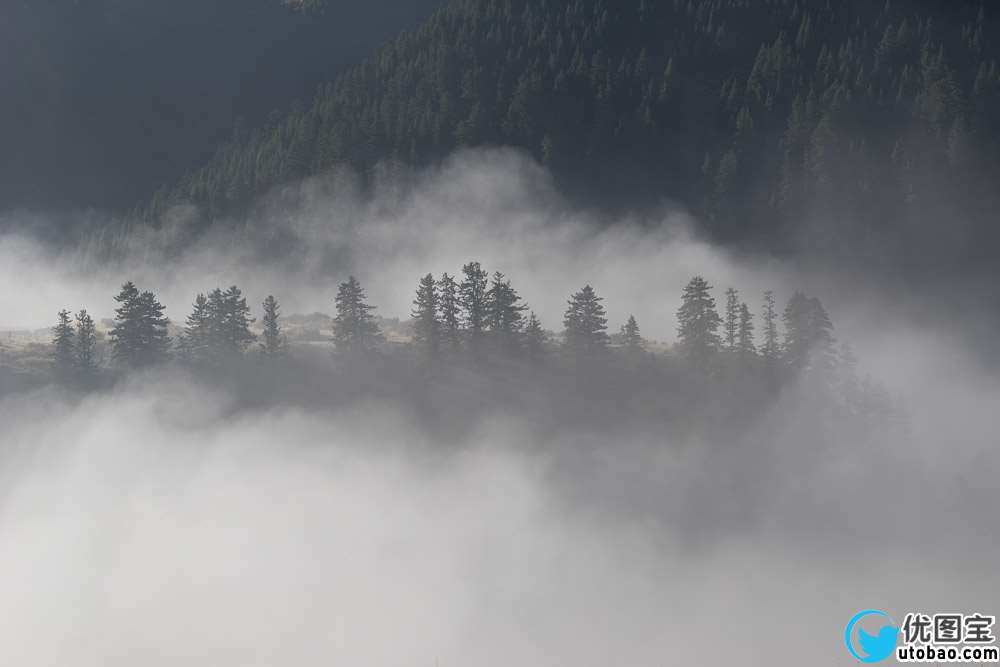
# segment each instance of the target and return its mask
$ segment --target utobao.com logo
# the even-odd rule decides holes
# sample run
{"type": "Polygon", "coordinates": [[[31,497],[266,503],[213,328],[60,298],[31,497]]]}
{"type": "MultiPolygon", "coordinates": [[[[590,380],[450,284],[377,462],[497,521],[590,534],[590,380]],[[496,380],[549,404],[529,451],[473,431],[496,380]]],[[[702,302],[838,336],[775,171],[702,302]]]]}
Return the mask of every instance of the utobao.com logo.
{"type": "Polygon", "coordinates": [[[847,624],[844,636],[847,649],[858,662],[865,663],[883,662],[894,654],[899,662],[961,663],[966,662],[1000,662],[1000,650],[992,633],[996,618],[978,613],[968,614],[936,614],[908,613],[902,626],[897,626],[893,618],[883,611],[870,609],[856,613],[847,624]]]}

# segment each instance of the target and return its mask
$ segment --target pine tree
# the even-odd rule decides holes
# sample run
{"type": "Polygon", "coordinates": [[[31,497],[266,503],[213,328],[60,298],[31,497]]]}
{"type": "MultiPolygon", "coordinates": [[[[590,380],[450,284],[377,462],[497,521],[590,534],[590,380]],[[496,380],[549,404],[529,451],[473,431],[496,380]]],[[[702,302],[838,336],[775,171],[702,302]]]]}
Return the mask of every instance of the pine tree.
{"type": "Polygon", "coordinates": [[[372,313],[375,307],[367,304],[364,290],[354,276],[349,276],[347,281],[340,284],[335,301],[337,314],[334,320],[334,333],[333,340],[338,350],[347,353],[362,353],[374,350],[383,337],[372,313]]]}
{"type": "Polygon", "coordinates": [[[262,320],[263,332],[263,340],[260,345],[260,350],[263,355],[272,358],[281,356],[286,352],[287,344],[279,320],[280,316],[279,312],[280,308],[276,298],[272,295],[268,295],[263,302],[263,309],[264,315],[262,320]]]}
{"type": "Polygon", "coordinates": [[[525,353],[529,359],[537,360],[543,357],[546,353],[548,349],[548,336],[535,313],[531,311],[527,320],[524,331],[523,341],[525,353]]]}
{"type": "Polygon", "coordinates": [[[465,277],[459,287],[460,300],[463,310],[463,318],[466,332],[472,345],[477,345],[481,338],[486,327],[488,312],[487,296],[488,274],[481,266],[479,262],[469,262],[463,266],[463,273],[465,277]]]}
{"type": "Polygon", "coordinates": [[[760,350],[761,357],[770,365],[774,365],[781,355],[781,347],[779,341],[777,325],[777,314],[775,308],[775,300],[772,291],[769,290],[764,293],[764,299],[762,317],[763,327],[762,331],[763,335],[763,339],[760,350]]]}
{"type": "Polygon", "coordinates": [[[636,352],[640,351],[644,348],[645,342],[641,336],[639,326],[634,316],[630,314],[628,319],[625,324],[621,327],[621,335],[624,349],[630,352],[636,352]]]}
{"type": "Polygon", "coordinates": [[[486,323],[494,340],[500,348],[510,351],[518,347],[523,321],[522,312],[527,309],[516,291],[500,271],[494,273],[490,287],[487,291],[485,300],[487,311],[486,323]]]}
{"type": "Polygon", "coordinates": [[[446,347],[453,351],[458,349],[461,343],[462,329],[460,314],[461,303],[459,297],[459,288],[453,277],[447,273],[443,273],[441,278],[438,282],[438,301],[440,332],[442,341],[446,347]]]}
{"type": "Polygon", "coordinates": [[[677,313],[678,323],[678,342],[681,352],[691,361],[700,365],[705,364],[720,348],[721,342],[717,333],[721,320],[716,310],[715,301],[710,293],[711,287],[702,276],[694,276],[684,288],[682,296],[682,304],[677,313]]]}
{"type": "Polygon", "coordinates": [[[204,294],[199,293],[196,297],[192,312],[187,318],[184,330],[181,335],[179,343],[182,357],[189,361],[204,361],[208,359],[212,348],[213,330],[213,324],[212,315],[208,300],[204,294]]]}
{"type": "Polygon", "coordinates": [[[53,338],[53,350],[52,363],[53,369],[58,376],[65,379],[71,377],[75,367],[75,333],[71,321],[71,313],[66,309],[59,311],[57,318],[57,324],[52,328],[53,338]]]}
{"type": "Polygon", "coordinates": [[[257,338],[250,330],[250,325],[254,320],[251,316],[251,309],[239,288],[234,285],[225,290],[217,288],[208,294],[208,307],[210,326],[210,345],[213,356],[220,357],[234,357],[242,355],[257,338]]]}
{"type": "Polygon", "coordinates": [[[737,291],[733,288],[728,288],[726,292],[726,303],[724,323],[724,337],[726,348],[734,352],[737,348],[740,324],[740,304],[737,291]]]}
{"type": "Polygon", "coordinates": [[[117,362],[132,368],[144,368],[164,361],[169,357],[170,341],[167,331],[169,320],[163,315],[164,307],[150,291],[140,292],[130,280],[125,283],[115,299],[120,305],[115,310],[115,323],[109,335],[112,346],[112,358],[117,362]]]}
{"type": "Polygon", "coordinates": [[[432,274],[429,273],[419,281],[411,315],[414,320],[414,340],[427,354],[434,354],[439,350],[441,325],[438,316],[439,302],[436,283],[432,274]]]}
{"type": "Polygon", "coordinates": [[[568,302],[568,307],[564,316],[565,338],[565,347],[572,352],[595,352],[604,351],[610,339],[606,333],[607,323],[604,306],[600,303],[603,299],[597,296],[592,287],[588,284],[580,291],[574,294],[568,302]]]}
{"type": "Polygon", "coordinates": [[[783,349],[783,360],[787,366],[797,371],[814,370],[831,370],[835,364],[833,326],[824,308],[818,299],[808,297],[801,292],[795,292],[784,309],[785,339],[783,349]]]}
{"type": "Polygon", "coordinates": [[[739,310],[739,325],[737,335],[736,349],[742,358],[746,359],[756,355],[756,350],[754,342],[754,332],[753,315],[750,311],[747,303],[741,303],[739,310]]]}
{"type": "Polygon", "coordinates": [[[84,377],[91,377],[97,372],[96,348],[97,344],[96,327],[93,319],[86,310],[82,308],[76,316],[75,368],[84,377]]]}

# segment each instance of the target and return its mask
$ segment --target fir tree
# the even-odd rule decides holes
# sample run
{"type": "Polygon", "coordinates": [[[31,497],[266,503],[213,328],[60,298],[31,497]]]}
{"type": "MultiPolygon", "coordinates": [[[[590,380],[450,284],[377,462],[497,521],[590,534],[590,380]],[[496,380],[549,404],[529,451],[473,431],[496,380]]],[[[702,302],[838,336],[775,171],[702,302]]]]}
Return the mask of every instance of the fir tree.
{"type": "Polygon", "coordinates": [[[772,291],[768,290],[764,294],[762,317],[763,328],[762,332],[763,338],[760,350],[761,357],[772,367],[781,355],[781,347],[779,341],[777,325],[777,314],[775,308],[775,300],[772,291]]]}
{"type": "Polygon", "coordinates": [[[364,290],[354,276],[350,276],[346,282],[340,284],[335,301],[337,314],[334,320],[334,334],[333,339],[338,351],[349,353],[363,353],[373,350],[383,339],[372,312],[376,307],[367,304],[364,290]]]}
{"type": "Polygon", "coordinates": [[[84,377],[91,377],[96,373],[97,369],[96,349],[97,343],[96,327],[93,319],[86,310],[82,308],[76,316],[75,368],[84,377]]]}
{"type": "Polygon", "coordinates": [[[572,352],[597,352],[605,350],[609,340],[607,333],[607,321],[601,297],[598,297],[592,287],[588,284],[580,291],[574,294],[568,302],[568,307],[564,316],[565,338],[565,347],[572,352]]]}
{"type": "Polygon", "coordinates": [[[548,335],[542,327],[540,320],[533,311],[530,313],[525,326],[523,339],[524,349],[525,353],[529,359],[537,360],[543,357],[546,353],[548,349],[548,335]]]}
{"type": "Polygon", "coordinates": [[[741,303],[739,310],[739,323],[737,337],[736,350],[744,359],[755,356],[756,350],[754,340],[754,332],[755,326],[753,322],[753,315],[750,311],[747,303],[741,303]]]}
{"type": "Polygon", "coordinates": [[[286,352],[287,344],[279,320],[280,316],[279,312],[280,308],[276,298],[272,295],[268,295],[263,302],[263,317],[262,321],[263,331],[263,340],[260,345],[261,353],[265,356],[273,358],[281,356],[286,352]]]}
{"type": "Polygon", "coordinates": [[[185,327],[181,335],[179,344],[183,358],[189,361],[205,361],[209,356],[212,348],[213,332],[213,324],[212,315],[208,300],[204,294],[199,293],[196,297],[192,311],[186,320],[185,327]]]}
{"type": "Polygon", "coordinates": [[[488,309],[487,298],[488,274],[481,266],[479,262],[469,262],[463,266],[463,273],[465,277],[459,287],[460,300],[463,310],[463,318],[465,330],[473,346],[479,343],[487,324],[488,309]]]}
{"type": "Polygon", "coordinates": [[[636,352],[640,351],[644,348],[645,342],[641,336],[639,326],[634,316],[630,314],[628,319],[622,327],[620,332],[624,349],[630,352],[636,352]]]}
{"type": "Polygon", "coordinates": [[[438,300],[440,335],[445,346],[453,351],[459,348],[462,334],[461,315],[461,304],[459,296],[459,287],[452,276],[447,273],[443,273],[441,278],[438,282],[438,300]]]}
{"type": "Polygon", "coordinates": [[[677,313],[678,323],[678,343],[681,351],[688,359],[697,364],[705,364],[719,349],[721,343],[717,331],[722,321],[716,310],[715,301],[710,292],[711,287],[703,277],[696,276],[685,286],[682,296],[682,304],[677,313]]]}
{"type": "Polygon", "coordinates": [[[109,334],[112,347],[112,358],[117,362],[132,368],[144,368],[164,361],[169,357],[170,341],[167,331],[169,320],[163,315],[164,307],[150,291],[140,292],[130,280],[124,284],[115,301],[120,304],[115,310],[115,323],[109,334]]]}
{"type": "Polygon", "coordinates": [[[53,348],[52,365],[56,375],[64,379],[71,377],[75,367],[75,334],[72,324],[71,313],[65,309],[58,312],[57,323],[52,329],[53,337],[53,348]]]}
{"type": "Polygon", "coordinates": [[[433,354],[439,351],[441,324],[438,318],[439,301],[436,282],[433,275],[429,273],[420,280],[416,292],[411,315],[414,320],[414,340],[426,353],[433,354]]]}
{"type": "Polygon", "coordinates": [[[499,347],[509,350],[515,349],[518,345],[523,323],[522,312],[528,308],[521,303],[521,299],[514,288],[501,272],[495,272],[485,298],[487,312],[486,323],[494,339],[499,347]]]}
{"type": "Polygon", "coordinates": [[[724,337],[726,348],[732,351],[736,350],[738,345],[740,322],[740,303],[737,290],[733,288],[728,288],[726,292],[726,302],[724,324],[724,337]]]}
{"type": "Polygon", "coordinates": [[[250,344],[257,338],[250,330],[250,325],[254,320],[251,316],[251,311],[240,289],[234,285],[225,290],[217,288],[208,294],[208,308],[210,324],[210,345],[214,356],[232,357],[242,355],[250,344]]]}
{"type": "Polygon", "coordinates": [[[833,326],[819,299],[808,297],[800,292],[796,292],[789,301],[784,311],[785,339],[783,349],[783,359],[786,365],[796,371],[815,370],[831,370],[835,364],[833,326]]]}

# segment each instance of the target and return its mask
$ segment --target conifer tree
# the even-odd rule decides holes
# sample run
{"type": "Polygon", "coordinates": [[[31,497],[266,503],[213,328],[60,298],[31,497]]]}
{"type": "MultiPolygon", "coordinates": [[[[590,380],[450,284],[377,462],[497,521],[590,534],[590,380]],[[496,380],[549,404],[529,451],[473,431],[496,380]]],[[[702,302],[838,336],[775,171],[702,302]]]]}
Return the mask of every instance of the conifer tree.
{"type": "Polygon", "coordinates": [[[279,320],[280,316],[279,312],[280,308],[276,298],[272,295],[268,295],[263,302],[263,317],[262,321],[263,331],[263,340],[260,345],[261,353],[266,356],[273,358],[281,356],[286,352],[287,344],[279,320]]]}
{"type": "Polygon", "coordinates": [[[762,317],[762,341],[760,349],[761,357],[772,367],[781,355],[781,348],[778,335],[777,322],[777,313],[775,309],[775,301],[772,290],[768,290],[764,294],[762,317]]]}
{"type": "Polygon", "coordinates": [[[568,302],[568,307],[564,316],[565,338],[565,347],[572,352],[599,352],[605,350],[609,341],[607,333],[607,321],[601,297],[598,297],[592,287],[588,284],[580,291],[574,294],[568,302]]]}
{"type": "Polygon", "coordinates": [[[726,348],[732,351],[736,350],[738,345],[740,322],[740,304],[737,290],[731,287],[726,290],[726,302],[724,324],[724,339],[726,348]]]}
{"type": "Polygon", "coordinates": [[[630,314],[628,319],[625,324],[621,327],[621,335],[624,349],[630,352],[637,352],[643,349],[645,342],[641,336],[639,326],[634,316],[630,314]]]}
{"type": "Polygon", "coordinates": [[[335,301],[337,314],[334,320],[334,333],[333,340],[338,350],[347,353],[361,353],[373,350],[383,338],[372,312],[376,307],[367,304],[364,290],[354,276],[349,276],[347,281],[340,284],[335,301]]]}
{"type": "Polygon", "coordinates": [[[448,348],[453,351],[459,348],[462,334],[461,315],[461,304],[459,296],[459,288],[453,277],[444,272],[437,285],[438,289],[438,301],[440,332],[442,342],[448,348]]]}
{"type": "Polygon", "coordinates": [[[169,357],[170,341],[167,331],[169,320],[163,315],[164,307],[150,291],[140,292],[130,280],[124,284],[115,301],[120,304],[115,310],[115,323],[109,334],[112,346],[112,358],[117,362],[132,368],[144,368],[164,361],[169,357]]]}
{"type": "Polygon", "coordinates": [[[741,303],[739,310],[739,328],[738,326],[736,349],[741,357],[745,359],[756,355],[756,349],[754,341],[754,332],[753,315],[750,311],[747,303],[741,303]]]}
{"type": "Polygon", "coordinates": [[[527,309],[527,305],[522,304],[520,296],[501,272],[497,271],[494,274],[485,299],[487,311],[486,323],[497,345],[503,349],[510,350],[515,349],[518,345],[523,323],[522,312],[527,309]]]}
{"type": "Polygon", "coordinates": [[[710,292],[711,287],[703,277],[695,275],[684,288],[682,296],[682,304],[677,313],[678,323],[678,344],[681,351],[689,360],[700,365],[705,364],[719,349],[721,343],[717,331],[722,321],[716,310],[715,301],[710,292]]]}
{"type": "Polygon", "coordinates": [[[414,340],[427,354],[434,354],[439,350],[441,324],[438,317],[439,300],[437,290],[437,284],[432,274],[429,273],[419,281],[411,315],[414,320],[414,340]]]}
{"type": "Polygon", "coordinates": [[[240,289],[235,285],[224,290],[217,288],[208,294],[209,332],[211,354],[216,357],[235,357],[243,354],[256,337],[250,330],[250,325],[254,320],[251,316],[251,311],[240,289]]]}
{"type": "Polygon", "coordinates": [[[74,364],[78,372],[84,377],[90,377],[97,371],[96,348],[97,344],[96,327],[93,319],[86,310],[82,308],[76,316],[76,335],[74,364]]]}
{"type": "Polygon", "coordinates": [[[53,338],[53,350],[52,363],[53,369],[58,376],[64,379],[70,377],[75,369],[75,333],[71,321],[71,313],[66,309],[59,311],[57,318],[57,324],[52,328],[53,338]]]}
{"type": "Polygon", "coordinates": [[[834,339],[832,333],[833,325],[821,303],[817,298],[809,298],[801,292],[795,292],[784,309],[785,339],[783,349],[783,359],[786,365],[797,371],[810,370],[831,370],[835,364],[834,339]]]}
{"type": "Polygon", "coordinates": [[[463,310],[463,318],[465,329],[471,343],[477,345],[482,336],[487,324],[488,308],[487,297],[488,275],[482,268],[479,262],[469,262],[463,266],[463,273],[465,277],[459,287],[460,300],[463,310]]]}
{"type": "Polygon", "coordinates": [[[540,320],[532,310],[527,320],[524,331],[524,349],[525,353],[529,359],[537,360],[544,356],[548,349],[548,335],[542,327],[540,320]]]}
{"type": "Polygon", "coordinates": [[[213,338],[213,323],[212,314],[207,297],[203,294],[199,293],[196,297],[191,313],[186,320],[185,327],[181,335],[179,343],[182,356],[189,361],[205,361],[209,356],[212,348],[213,338]]]}

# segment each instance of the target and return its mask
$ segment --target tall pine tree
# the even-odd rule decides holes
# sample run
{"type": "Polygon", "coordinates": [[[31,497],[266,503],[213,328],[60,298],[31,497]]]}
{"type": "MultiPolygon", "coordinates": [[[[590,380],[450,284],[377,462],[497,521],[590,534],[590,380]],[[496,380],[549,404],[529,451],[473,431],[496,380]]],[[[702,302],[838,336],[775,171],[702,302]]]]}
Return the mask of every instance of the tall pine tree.
{"type": "Polygon", "coordinates": [[[438,300],[437,284],[432,274],[428,273],[419,281],[411,315],[414,321],[414,340],[425,352],[432,355],[438,352],[440,345],[440,336],[441,324],[438,318],[439,298],[438,300]]]}
{"type": "Polygon", "coordinates": [[[170,338],[167,333],[169,321],[164,314],[164,307],[150,291],[140,292],[130,280],[125,283],[115,300],[119,305],[115,310],[114,326],[109,334],[112,347],[112,357],[116,362],[131,368],[144,368],[164,361],[169,358],[170,338]]]}
{"type": "Polygon", "coordinates": [[[263,340],[260,344],[260,351],[265,357],[275,358],[283,355],[286,351],[287,345],[280,322],[280,309],[277,299],[272,295],[268,295],[263,302],[263,317],[262,321],[263,331],[263,340]]]}
{"type": "Polygon", "coordinates": [[[604,306],[600,303],[603,299],[597,296],[593,288],[588,284],[581,290],[573,295],[568,302],[568,307],[564,316],[565,338],[565,346],[570,352],[579,353],[590,353],[601,352],[605,350],[609,341],[607,333],[607,321],[604,306]]]}
{"type": "Polygon", "coordinates": [[[479,262],[469,262],[463,266],[464,278],[459,287],[460,300],[462,307],[465,330],[471,344],[476,347],[481,340],[487,324],[488,310],[487,296],[488,282],[488,274],[481,266],[479,262]]]}
{"type": "Polygon", "coordinates": [[[449,349],[453,351],[460,347],[462,335],[461,308],[461,303],[459,295],[459,287],[452,276],[444,272],[437,285],[438,289],[438,301],[440,332],[442,342],[449,349]]]}
{"type": "Polygon", "coordinates": [[[677,313],[678,323],[678,345],[683,355],[691,361],[699,365],[706,364],[719,349],[721,342],[717,331],[722,321],[716,310],[715,300],[711,295],[711,287],[703,277],[695,275],[684,288],[682,296],[682,304],[677,313]]]}
{"type": "Polygon", "coordinates": [[[382,339],[381,332],[372,313],[376,308],[367,303],[364,290],[354,276],[350,276],[346,282],[340,284],[335,301],[337,314],[334,320],[334,334],[333,339],[338,351],[349,353],[363,353],[375,349],[382,339]]]}
{"type": "Polygon", "coordinates": [[[75,354],[74,365],[82,377],[87,378],[92,377],[97,371],[97,365],[96,350],[97,342],[96,327],[93,319],[86,310],[82,309],[76,314],[75,354]]]}
{"type": "Polygon", "coordinates": [[[70,311],[63,309],[57,314],[57,324],[52,328],[53,340],[52,366],[56,375],[64,379],[71,377],[75,368],[75,336],[70,311]]]}

